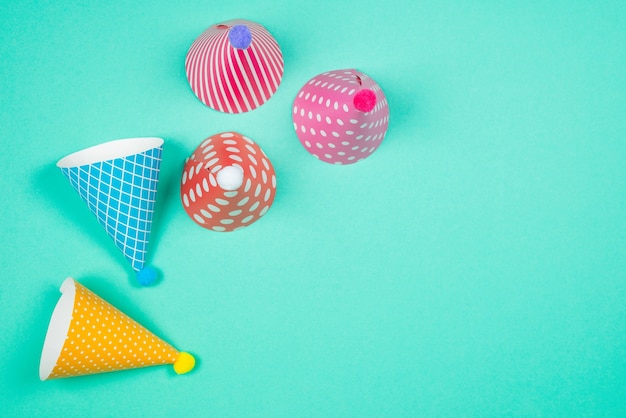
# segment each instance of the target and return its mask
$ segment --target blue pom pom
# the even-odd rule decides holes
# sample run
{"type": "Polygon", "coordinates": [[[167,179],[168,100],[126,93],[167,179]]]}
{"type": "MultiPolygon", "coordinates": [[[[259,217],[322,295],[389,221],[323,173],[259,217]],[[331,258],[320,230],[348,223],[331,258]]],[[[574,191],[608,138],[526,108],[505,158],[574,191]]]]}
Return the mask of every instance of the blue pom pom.
{"type": "Polygon", "coordinates": [[[229,30],[228,35],[229,40],[231,44],[234,48],[242,49],[246,49],[250,44],[252,40],[252,35],[248,27],[244,25],[235,25],[229,30]]]}
{"type": "Polygon", "coordinates": [[[153,285],[157,278],[157,271],[153,267],[147,266],[137,272],[137,279],[140,285],[144,286],[148,286],[153,285]]]}

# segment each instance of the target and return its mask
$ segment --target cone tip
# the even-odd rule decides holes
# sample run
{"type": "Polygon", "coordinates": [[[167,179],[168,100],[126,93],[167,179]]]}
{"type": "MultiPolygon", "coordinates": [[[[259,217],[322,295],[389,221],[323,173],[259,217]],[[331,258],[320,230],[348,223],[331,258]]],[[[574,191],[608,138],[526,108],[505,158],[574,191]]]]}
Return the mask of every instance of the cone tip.
{"type": "Polygon", "coordinates": [[[180,375],[187,373],[192,370],[195,366],[195,358],[190,354],[186,352],[180,352],[178,357],[173,366],[176,373],[180,375]]]}
{"type": "Polygon", "coordinates": [[[149,286],[155,283],[157,278],[157,270],[150,266],[146,266],[137,272],[137,280],[141,286],[149,286]]]}

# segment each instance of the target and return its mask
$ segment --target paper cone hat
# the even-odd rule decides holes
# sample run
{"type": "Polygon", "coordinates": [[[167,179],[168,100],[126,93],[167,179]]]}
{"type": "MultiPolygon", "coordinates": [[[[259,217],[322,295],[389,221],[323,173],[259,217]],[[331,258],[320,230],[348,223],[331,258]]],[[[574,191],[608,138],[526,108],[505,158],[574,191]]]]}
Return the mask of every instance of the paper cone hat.
{"type": "Polygon", "coordinates": [[[195,362],[193,356],[184,352],[180,352],[73,279],[68,277],[63,283],[60,289],[62,294],[53,312],[47,332],[41,356],[39,374],[42,380],[108,372],[172,363],[177,374],[183,374],[193,369],[195,362]]]}
{"type": "Polygon", "coordinates": [[[293,106],[293,122],[298,138],[307,151],[322,161],[334,164],[351,164],[366,158],[378,148],[385,136],[389,119],[389,111],[386,98],[378,84],[366,75],[353,69],[326,72],[310,79],[298,93],[293,106]]]}
{"type": "Polygon", "coordinates": [[[242,228],[256,221],[268,211],[274,200],[276,189],[276,178],[274,169],[269,159],[258,145],[249,138],[235,132],[225,132],[208,138],[202,142],[190,157],[186,160],[181,183],[181,197],[185,211],[200,226],[216,231],[231,231],[242,228]]]}
{"type": "Polygon", "coordinates": [[[187,77],[192,90],[201,102],[213,109],[228,113],[239,113],[251,111],[263,104],[276,92],[283,76],[284,66],[283,56],[278,44],[269,32],[262,25],[246,20],[236,19],[211,26],[194,41],[187,54],[185,64],[187,77]]]}
{"type": "Polygon", "coordinates": [[[150,234],[159,174],[163,141],[161,138],[133,138],[112,141],[79,151],[63,158],[57,164],[72,185],[137,273],[137,278],[141,284],[150,284],[156,277],[155,270],[146,267],[146,255],[150,234]]]}

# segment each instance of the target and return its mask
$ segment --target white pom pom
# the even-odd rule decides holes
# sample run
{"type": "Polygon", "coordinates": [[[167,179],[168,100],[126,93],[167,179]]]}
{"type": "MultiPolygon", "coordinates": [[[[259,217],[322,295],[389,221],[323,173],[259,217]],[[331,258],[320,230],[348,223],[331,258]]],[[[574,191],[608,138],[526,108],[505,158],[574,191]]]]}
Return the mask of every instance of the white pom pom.
{"type": "Polygon", "coordinates": [[[236,166],[227,166],[220,170],[217,174],[217,181],[219,185],[222,189],[230,191],[238,189],[242,185],[243,181],[243,172],[241,168],[236,166]]]}

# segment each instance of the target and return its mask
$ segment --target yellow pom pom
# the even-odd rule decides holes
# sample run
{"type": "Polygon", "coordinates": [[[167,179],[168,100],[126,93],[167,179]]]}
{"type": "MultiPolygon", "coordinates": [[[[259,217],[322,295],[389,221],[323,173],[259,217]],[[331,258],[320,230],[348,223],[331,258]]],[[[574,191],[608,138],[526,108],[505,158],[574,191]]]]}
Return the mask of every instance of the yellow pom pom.
{"type": "Polygon", "coordinates": [[[186,352],[180,352],[178,357],[173,366],[176,373],[180,375],[180,374],[184,374],[190,371],[194,368],[195,364],[195,358],[190,354],[186,352]]]}

